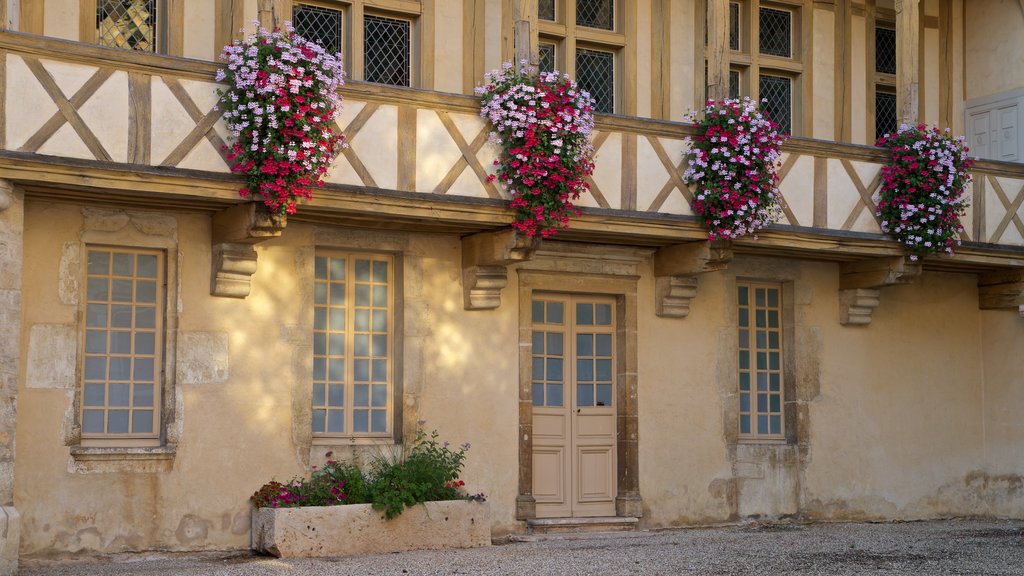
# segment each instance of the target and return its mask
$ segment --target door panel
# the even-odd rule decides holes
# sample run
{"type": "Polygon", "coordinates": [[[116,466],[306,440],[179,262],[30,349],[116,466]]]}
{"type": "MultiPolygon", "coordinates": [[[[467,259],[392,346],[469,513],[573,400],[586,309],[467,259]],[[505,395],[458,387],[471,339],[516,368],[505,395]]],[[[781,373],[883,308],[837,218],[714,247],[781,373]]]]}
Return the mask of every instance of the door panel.
{"type": "Polygon", "coordinates": [[[538,517],[613,516],[616,490],[616,409],[614,405],[615,358],[614,353],[614,303],[613,299],[590,296],[537,295],[532,303],[533,447],[533,493],[536,500],[538,517]]]}

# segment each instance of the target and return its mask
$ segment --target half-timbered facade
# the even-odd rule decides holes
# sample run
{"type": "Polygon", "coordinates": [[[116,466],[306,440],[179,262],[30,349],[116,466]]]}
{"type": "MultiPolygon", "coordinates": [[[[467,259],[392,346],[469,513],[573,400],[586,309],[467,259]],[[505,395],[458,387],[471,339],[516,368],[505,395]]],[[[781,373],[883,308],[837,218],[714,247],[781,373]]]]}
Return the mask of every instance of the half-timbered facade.
{"type": "Polygon", "coordinates": [[[62,552],[242,548],[249,544],[249,495],[270,478],[289,479],[332,457],[362,461],[409,438],[420,421],[453,442],[472,442],[464,478],[470,491],[487,493],[497,535],[579,518],[661,527],[785,517],[837,520],[1024,515],[1024,3],[1014,0],[635,0],[3,0],[0,4],[0,450],[0,573],[9,573],[19,556],[62,552]],[[216,54],[254,22],[294,21],[299,31],[343,52],[349,76],[338,126],[347,139],[322,189],[282,226],[241,199],[224,150],[229,136],[217,109],[216,54]],[[485,72],[520,57],[570,73],[598,98],[595,168],[582,215],[553,239],[534,244],[512,234],[506,191],[488,179],[496,154],[473,92],[485,72]],[[682,180],[686,111],[730,94],[758,96],[791,133],[780,170],[784,217],[757,237],[711,243],[692,212],[693,193],[682,180]],[[900,123],[922,121],[964,133],[977,156],[961,245],[954,256],[913,261],[882,231],[874,209],[886,152],[871,144],[900,123]]]}

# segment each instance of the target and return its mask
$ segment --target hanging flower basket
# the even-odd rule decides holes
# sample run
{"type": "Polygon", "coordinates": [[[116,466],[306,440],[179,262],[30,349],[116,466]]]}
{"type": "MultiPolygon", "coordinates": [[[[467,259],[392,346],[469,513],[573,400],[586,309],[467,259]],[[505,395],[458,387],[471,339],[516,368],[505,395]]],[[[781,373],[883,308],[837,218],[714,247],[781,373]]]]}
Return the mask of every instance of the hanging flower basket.
{"type": "Polygon", "coordinates": [[[708,100],[703,118],[697,119],[695,113],[686,116],[683,121],[696,123],[699,135],[685,139],[690,146],[687,156],[688,165],[683,176],[684,181],[695,186],[693,209],[705,227],[710,240],[731,239],[756,232],[777,220],[781,213],[777,171],[781,154],[780,147],[789,136],[780,133],[777,125],[760,112],[756,101],[746,98],[741,100],[729,99],[721,101],[708,100]]]}
{"type": "Polygon", "coordinates": [[[594,122],[593,113],[594,102],[588,92],[579,89],[568,77],[557,72],[538,72],[525,66],[517,69],[507,62],[501,68],[485,75],[485,85],[475,90],[482,97],[481,115],[489,120],[493,128],[489,139],[501,146],[500,156],[495,162],[497,174],[489,177],[489,181],[499,180],[512,195],[511,206],[515,211],[513,228],[526,236],[546,238],[569,226],[569,216],[581,213],[572,203],[589,190],[585,179],[593,173],[593,148],[590,137],[594,122]]]}
{"type": "Polygon", "coordinates": [[[906,247],[912,260],[931,254],[942,252],[952,255],[954,246],[960,246],[959,234],[964,230],[960,220],[969,204],[964,192],[971,179],[969,171],[973,164],[963,137],[953,137],[948,130],[943,131],[920,124],[915,127],[904,125],[894,134],[885,134],[876,145],[889,149],[891,159],[882,169],[882,181],[876,213],[880,217],[882,230],[893,237],[906,247]]]}
{"type": "Polygon", "coordinates": [[[233,139],[227,155],[234,171],[246,175],[246,186],[239,191],[241,196],[261,199],[271,214],[281,216],[295,212],[297,201],[311,199],[313,186],[319,186],[339,146],[343,146],[342,136],[331,129],[332,120],[340,112],[342,103],[338,90],[343,83],[344,71],[340,54],[329,54],[319,45],[294,34],[290,22],[286,22],[284,30],[275,29],[272,33],[260,27],[254,35],[225,47],[221,57],[228,65],[217,72],[216,80],[228,83],[228,89],[219,91],[221,99],[218,105],[233,139]]]}

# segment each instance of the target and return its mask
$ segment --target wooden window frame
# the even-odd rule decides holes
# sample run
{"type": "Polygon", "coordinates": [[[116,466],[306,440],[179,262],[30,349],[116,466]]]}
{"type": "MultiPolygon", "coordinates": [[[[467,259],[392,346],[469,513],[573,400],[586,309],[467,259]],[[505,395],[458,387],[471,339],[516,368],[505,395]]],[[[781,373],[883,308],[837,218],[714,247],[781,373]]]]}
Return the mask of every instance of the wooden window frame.
{"type": "MultiPolygon", "coordinates": [[[[313,445],[336,446],[340,444],[390,444],[401,440],[401,394],[400,375],[401,341],[398,331],[402,324],[399,309],[401,301],[400,284],[402,276],[400,255],[394,253],[330,248],[317,248],[314,257],[314,275],[311,281],[315,284],[320,281],[315,275],[315,261],[321,257],[346,259],[346,302],[344,306],[346,319],[345,336],[345,397],[344,404],[346,430],[340,433],[312,431],[312,412],[315,400],[312,395],[308,407],[310,411],[310,427],[313,445]],[[388,262],[388,274],[387,332],[388,338],[386,428],[385,432],[353,432],[354,390],[354,371],[353,354],[354,346],[355,300],[353,296],[355,291],[354,261],[361,258],[388,262]]],[[[315,326],[315,311],[320,305],[313,301],[314,315],[313,335],[320,332],[315,326]]],[[[315,371],[311,367],[309,372],[312,384],[315,371]]],[[[314,346],[312,358],[314,363],[318,357],[314,346]]]]}
{"type": "MultiPolygon", "coordinates": [[[[82,286],[88,286],[88,255],[91,250],[106,252],[110,254],[119,253],[157,255],[157,290],[155,304],[153,399],[151,408],[153,415],[152,432],[147,434],[127,433],[122,434],[102,433],[88,433],[84,431],[84,411],[88,408],[85,404],[87,311],[90,302],[87,291],[83,292],[79,306],[78,352],[76,366],[75,424],[79,431],[77,446],[84,448],[153,448],[163,446],[165,442],[166,411],[168,390],[173,384],[168,381],[169,360],[173,356],[168,327],[172,323],[168,316],[168,308],[171,302],[169,278],[172,274],[172,264],[167,249],[158,247],[119,246],[88,242],[84,244],[79,277],[84,279],[82,286]]],[[[106,412],[110,407],[106,405],[108,391],[105,395],[104,408],[106,412]]],[[[136,302],[134,294],[130,304],[134,307],[136,302]]],[[[109,389],[109,380],[104,380],[105,388],[109,389]]],[[[133,406],[123,407],[131,411],[133,406]]],[[[109,347],[106,356],[110,359],[109,347]]]]}
{"type": "MultiPolygon", "coordinates": [[[[878,72],[876,66],[876,34],[875,29],[881,27],[890,28],[898,33],[895,22],[895,11],[875,7],[869,11],[866,23],[866,39],[867,53],[865,57],[867,64],[868,92],[865,99],[866,109],[865,119],[866,123],[866,135],[869,140],[868,145],[874,145],[876,141],[877,116],[876,101],[878,91],[896,93],[896,74],[890,74],[878,72]]],[[[899,110],[897,104],[897,129],[899,125],[899,110]]]]}
{"type": "Polygon", "coordinates": [[[433,88],[433,19],[431,14],[432,0],[286,0],[284,8],[285,20],[291,20],[295,4],[311,5],[342,12],[342,52],[347,76],[346,81],[365,81],[365,56],[364,51],[365,33],[365,14],[410,21],[410,83],[408,87],[429,89],[433,88]]]}
{"type": "MultiPolygon", "coordinates": [[[[158,17],[156,49],[150,53],[182,57],[184,54],[184,5],[186,0],[157,0],[158,17]]],[[[79,18],[80,22],[79,41],[95,44],[99,43],[98,32],[96,26],[96,14],[99,0],[79,0],[79,18]]]]}
{"type": "MultiPolygon", "coordinates": [[[[744,351],[749,352],[748,368],[744,369],[737,359],[737,413],[736,428],[738,441],[742,443],[786,443],[794,436],[791,430],[793,426],[787,404],[790,397],[787,358],[789,354],[787,327],[786,283],[766,281],[737,279],[733,293],[738,310],[745,307],[748,311],[748,320],[745,327],[737,318],[737,344],[738,356],[744,351]],[[774,393],[768,388],[769,408],[766,413],[757,408],[757,354],[760,349],[756,343],[756,313],[759,309],[767,311],[771,310],[778,312],[778,325],[776,329],[778,342],[778,367],[772,370],[769,359],[765,359],[769,367],[764,369],[773,374],[777,373],[779,390],[774,393]],[[757,416],[763,415],[778,415],[780,422],[779,433],[757,433],[757,416]],[[755,293],[756,289],[769,289],[778,291],[776,306],[756,306],[755,293]],[[750,416],[750,431],[745,434],[742,430],[742,417],[745,413],[750,416]],[[779,408],[778,412],[770,410],[770,397],[777,394],[779,398],[779,408]],[[739,304],[738,296],[741,288],[747,288],[747,305],[739,304]],[[750,394],[748,410],[744,411],[741,404],[741,395],[745,392],[750,394]],[[740,380],[745,371],[749,376],[749,387],[746,391],[742,390],[740,380]],[[740,335],[745,328],[747,332],[747,344],[745,348],[739,344],[743,339],[740,335]]],[[[775,348],[765,347],[766,353],[775,348]]],[[[766,333],[772,329],[765,327],[766,333]]]]}

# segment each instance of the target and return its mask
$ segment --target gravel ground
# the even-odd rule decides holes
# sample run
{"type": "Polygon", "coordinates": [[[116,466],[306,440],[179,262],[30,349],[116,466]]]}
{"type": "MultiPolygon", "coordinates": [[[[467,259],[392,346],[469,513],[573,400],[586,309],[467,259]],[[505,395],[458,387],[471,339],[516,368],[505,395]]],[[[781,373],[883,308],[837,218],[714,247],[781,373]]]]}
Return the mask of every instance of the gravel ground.
{"type": "Polygon", "coordinates": [[[1006,521],[950,520],[912,523],[784,524],[603,534],[521,537],[521,541],[472,550],[425,551],[338,558],[284,560],[251,555],[247,552],[187,554],[151,553],[54,560],[23,560],[19,576],[66,575],[106,576],[130,574],[148,576],[162,574],[245,576],[276,575],[385,575],[644,574],[729,574],[825,574],[831,576],[859,574],[954,575],[1024,575],[1024,520],[1006,521]]]}

